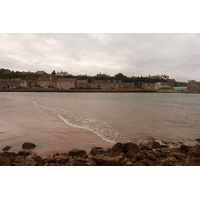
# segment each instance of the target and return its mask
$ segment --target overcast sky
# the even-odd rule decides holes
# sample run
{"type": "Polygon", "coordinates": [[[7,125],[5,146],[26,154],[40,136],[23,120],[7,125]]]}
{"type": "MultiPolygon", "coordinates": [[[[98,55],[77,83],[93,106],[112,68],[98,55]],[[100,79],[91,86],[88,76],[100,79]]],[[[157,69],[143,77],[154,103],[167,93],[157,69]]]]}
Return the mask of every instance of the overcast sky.
{"type": "Polygon", "coordinates": [[[28,33],[18,34],[11,33],[7,34],[0,33],[0,68],[10,69],[16,71],[28,71],[35,72],[41,70],[51,73],[53,70],[57,71],[66,71],[71,74],[76,75],[82,74],[95,75],[99,72],[114,75],[120,72],[128,76],[142,76],[166,74],[178,81],[187,81],[192,79],[200,81],[200,34],[190,34],[186,33],[182,34],[163,34],[159,33],[151,34],[146,33],[140,34],[122,33],[94,34],[96,33],[86,34],[82,33],[68,34],[63,33],[59,34],[32,34],[28,33]]]}

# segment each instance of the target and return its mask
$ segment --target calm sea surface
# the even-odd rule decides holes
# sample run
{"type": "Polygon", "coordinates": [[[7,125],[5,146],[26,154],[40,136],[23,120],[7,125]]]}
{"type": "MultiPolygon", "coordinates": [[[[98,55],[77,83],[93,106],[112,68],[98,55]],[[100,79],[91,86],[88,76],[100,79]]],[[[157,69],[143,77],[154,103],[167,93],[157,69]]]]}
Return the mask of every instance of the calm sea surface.
{"type": "MultiPolygon", "coordinates": [[[[42,120],[45,120],[45,116],[53,117],[65,124],[79,129],[83,129],[92,132],[108,142],[125,142],[130,141],[135,142],[144,141],[151,137],[160,140],[179,142],[183,142],[200,137],[200,95],[196,94],[174,94],[170,93],[166,94],[156,93],[157,94],[147,93],[0,93],[0,120],[8,119],[15,120],[17,125],[29,123],[31,118],[34,126],[34,118],[37,118],[37,114],[31,115],[31,109],[40,111],[40,116],[42,120]],[[44,118],[41,117],[41,113],[44,113],[44,118]]],[[[54,123],[49,126],[54,127],[54,123]]],[[[35,126],[39,126],[37,123],[35,126]]]]}

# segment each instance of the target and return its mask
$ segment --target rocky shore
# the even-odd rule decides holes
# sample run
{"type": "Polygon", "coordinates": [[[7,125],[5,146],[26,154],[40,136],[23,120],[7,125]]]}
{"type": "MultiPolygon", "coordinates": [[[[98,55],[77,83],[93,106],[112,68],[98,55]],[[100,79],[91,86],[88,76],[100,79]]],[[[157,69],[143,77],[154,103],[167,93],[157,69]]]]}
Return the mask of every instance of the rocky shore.
{"type": "MultiPolygon", "coordinates": [[[[47,156],[43,158],[35,153],[30,152],[35,148],[37,148],[36,144],[25,142],[22,146],[22,150],[17,153],[11,151],[12,147],[8,146],[5,147],[0,154],[0,166],[200,166],[200,145],[188,146],[183,144],[178,147],[174,148],[170,148],[168,144],[162,145],[154,139],[146,144],[136,144],[131,142],[123,143],[117,143],[110,148],[106,149],[99,147],[93,147],[88,155],[85,150],[79,149],[72,149],[71,151],[64,153],[56,153],[52,155],[47,156]]],[[[199,142],[200,142],[200,139],[195,139],[199,142]]]]}

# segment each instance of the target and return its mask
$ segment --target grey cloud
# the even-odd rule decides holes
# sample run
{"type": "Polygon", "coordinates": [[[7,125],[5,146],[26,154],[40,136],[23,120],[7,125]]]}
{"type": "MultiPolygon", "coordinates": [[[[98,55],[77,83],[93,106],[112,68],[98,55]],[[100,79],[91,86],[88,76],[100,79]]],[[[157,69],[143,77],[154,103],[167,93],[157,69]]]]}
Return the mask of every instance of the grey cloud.
{"type": "Polygon", "coordinates": [[[50,73],[54,70],[59,71],[66,71],[73,74],[83,74],[94,75],[99,72],[114,75],[120,71],[128,76],[139,76],[155,75],[165,73],[171,77],[181,81],[185,81],[193,79],[199,80],[199,70],[200,60],[199,56],[200,50],[200,34],[145,34],[127,33],[119,34],[115,33],[111,34],[100,34],[74,33],[66,34],[62,33],[58,34],[49,33],[45,34],[0,34],[0,68],[9,68],[13,70],[24,70],[31,71],[44,70],[50,73]]]}

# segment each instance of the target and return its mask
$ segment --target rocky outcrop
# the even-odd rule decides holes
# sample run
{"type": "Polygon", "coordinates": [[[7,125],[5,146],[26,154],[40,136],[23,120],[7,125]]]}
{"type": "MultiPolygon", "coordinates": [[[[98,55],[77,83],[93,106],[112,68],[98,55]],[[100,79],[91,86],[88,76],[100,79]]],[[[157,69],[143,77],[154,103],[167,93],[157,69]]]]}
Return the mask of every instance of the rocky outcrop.
{"type": "Polygon", "coordinates": [[[17,153],[13,152],[8,152],[11,148],[4,148],[2,153],[0,153],[0,166],[200,166],[200,145],[193,146],[189,146],[182,144],[178,148],[178,143],[175,148],[170,148],[168,144],[164,146],[159,144],[157,141],[153,140],[147,144],[138,145],[132,142],[122,143],[119,142],[115,144],[110,148],[104,149],[101,147],[93,147],[88,155],[85,150],[77,149],[72,149],[71,151],[62,153],[56,153],[43,158],[35,153],[30,152],[37,145],[32,144],[27,146],[26,145],[22,145],[30,150],[22,150],[17,153]]]}

